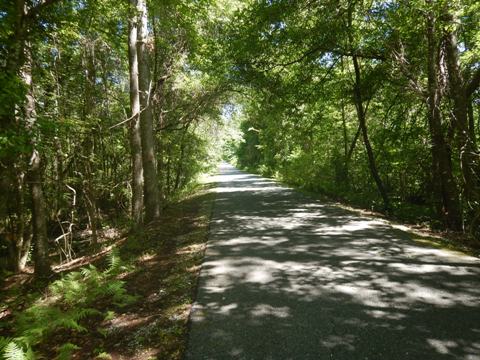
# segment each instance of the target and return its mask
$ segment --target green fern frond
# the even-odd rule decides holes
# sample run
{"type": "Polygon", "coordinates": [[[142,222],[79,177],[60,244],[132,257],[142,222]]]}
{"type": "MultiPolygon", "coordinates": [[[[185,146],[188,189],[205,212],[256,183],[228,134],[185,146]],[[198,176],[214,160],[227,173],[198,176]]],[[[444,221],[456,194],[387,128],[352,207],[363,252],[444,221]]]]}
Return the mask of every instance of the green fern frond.
{"type": "Polygon", "coordinates": [[[8,345],[4,348],[3,355],[4,359],[7,360],[29,360],[26,353],[16,342],[12,341],[7,344],[8,345]]]}
{"type": "Polygon", "coordinates": [[[82,267],[80,271],[81,273],[84,278],[88,278],[90,275],[92,270],[88,267],[84,267],[83,269],[82,267]]]}
{"type": "Polygon", "coordinates": [[[56,360],[67,360],[71,359],[72,353],[76,350],[80,349],[81,348],[76,345],[71,343],[65,343],[59,348],[59,352],[57,358],[56,356],[56,360]]]}
{"type": "Polygon", "coordinates": [[[119,251],[118,248],[113,248],[111,252],[108,257],[108,268],[107,272],[111,274],[117,273],[119,269],[120,269],[122,265],[122,261],[119,255],[119,251]]]}
{"type": "Polygon", "coordinates": [[[95,309],[91,308],[83,308],[79,309],[75,309],[75,311],[72,311],[72,318],[77,321],[78,321],[87,317],[97,315],[101,315],[103,314],[99,311],[95,309]]]}
{"type": "Polygon", "coordinates": [[[83,279],[93,278],[97,278],[102,276],[101,275],[97,268],[93,265],[91,264],[87,267],[85,267],[80,270],[81,276],[82,274],[83,279]]]}
{"type": "Polygon", "coordinates": [[[37,359],[33,350],[31,347],[27,347],[27,349],[25,353],[26,359],[29,360],[33,360],[37,359]]]}
{"type": "Polygon", "coordinates": [[[124,282],[122,281],[117,280],[113,280],[109,282],[108,282],[106,287],[105,289],[105,293],[109,295],[121,294],[124,289],[124,282]]]}
{"type": "Polygon", "coordinates": [[[64,317],[66,318],[59,319],[54,323],[55,327],[66,329],[69,329],[80,332],[85,332],[87,329],[79,324],[79,323],[72,318],[70,317],[64,317]]]}
{"type": "MultiPolygon", "coordinates": [[[[92,265],[85,267],[78,271],[70,272],[61,279],[54,282],[49,286],[50,301],[37,303],[31,306],[16,316],[16,329],[19,336],[12,339],[0,338],[0,360],[33,359],[34,357],[32,346],[38,344],[49,334],[56,330],[65,329],[81,332],[88,330],[80,324],[81,320],[90,316],[102,316],[104,314],[91,306],[103,300],[118,306],[124,306],[136,301],[136,297],[128,295],[124,286],[124,282],[115,278],[120,273],[130,268],[122,263],[118,249],[114,249],[108,259],[109,266],[107,270],[101,271],[92,265]]],[[[58,360],[67,359],[76,348],[74,344],[65,344],[59,349],[58,360]]]]}
{"type": "Polygon", "coordinates": [[[4,349],[12,340],[11,338],[7,338],[0,336],[0,354],[2,354],[4,349]]]}

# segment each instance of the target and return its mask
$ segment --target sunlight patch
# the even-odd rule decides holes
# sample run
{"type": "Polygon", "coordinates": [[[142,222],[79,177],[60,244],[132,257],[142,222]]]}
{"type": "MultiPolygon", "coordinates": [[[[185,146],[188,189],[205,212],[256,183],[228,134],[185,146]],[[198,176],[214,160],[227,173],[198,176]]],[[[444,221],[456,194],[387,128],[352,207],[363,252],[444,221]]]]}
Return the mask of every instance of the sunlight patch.
{"type": "Polygon", "coordinates": [[[450,348],[454,348],[458,346],[458,345],[455,341],[449,340],[429,339],[427,339],[427,341],[431,347],[433,347],[438,353],[443,354],[450,354],[450,348]]]}
{"type": "Polygon", "coordinates": [[[287,307],[275,307],[268,304],[258,304],[251,310],[251,314],[255,317],[272,316],[279,318],[286,318],[290,316],[290,309],[287,307]]]}
{"type": "Polygon", "coordinates": [[[345,225],[339,226],[322,227],[316,230],[316,233],[319,233],[323,235],[330,235],[343,234],[352,232],[357,231],[369,229],[373,228],[374,226],[383,225],[384,223],[380,221],[364,220],[357,221],[351,221],[345,225]]]}
{"type": "Polygon", "coordinates": [[[248,273],[246,277],[246,282],[250,282],[257,283],[265,284],[270,282],[274,280],[274,279],[270,272],[265,269],[257,269],[248,273]]]}

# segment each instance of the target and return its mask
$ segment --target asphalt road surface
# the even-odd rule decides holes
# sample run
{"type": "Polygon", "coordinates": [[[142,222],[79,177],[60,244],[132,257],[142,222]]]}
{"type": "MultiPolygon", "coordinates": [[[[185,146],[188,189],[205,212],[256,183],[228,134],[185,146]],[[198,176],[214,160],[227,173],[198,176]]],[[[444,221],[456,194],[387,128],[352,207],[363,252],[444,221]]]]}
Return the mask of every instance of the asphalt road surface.
{"type": "Polygon", "coordinates": [[[185,359],[328,359],[375,360],[480,359],[480,259],[445,250],[436,249],[411,240],[411,236],[381,220],[360,216],[340,208],[320,202],[268,179],[242,172],[224,163],[215,179],[217,198],[215,203],[208,246],[200,277],[197,297],[190,319],[190,335],[185,359]]]}

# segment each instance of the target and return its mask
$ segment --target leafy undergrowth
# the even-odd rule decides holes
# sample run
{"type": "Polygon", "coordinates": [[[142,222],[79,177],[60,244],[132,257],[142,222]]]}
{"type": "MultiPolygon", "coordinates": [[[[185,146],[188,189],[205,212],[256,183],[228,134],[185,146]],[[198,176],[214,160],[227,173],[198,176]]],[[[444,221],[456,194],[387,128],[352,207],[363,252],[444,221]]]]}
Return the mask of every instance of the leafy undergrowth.
{"type": "Polygon", "coordinates": [[[0,359],[39,359],[181,359],[186,344],[187,322],[195,292],[197,280],[208,234],[208,227],[214,195],[205,186],[200,192],[164,210],[161,221],[148,226],[101,252],[103,257],[93,256],[89,258],[94,262],[75,270],[68,267],[61,268],[60,278],[47,286],[26,281],[24,276],[17,277],[2,290],[0,313],[0,359]]]}

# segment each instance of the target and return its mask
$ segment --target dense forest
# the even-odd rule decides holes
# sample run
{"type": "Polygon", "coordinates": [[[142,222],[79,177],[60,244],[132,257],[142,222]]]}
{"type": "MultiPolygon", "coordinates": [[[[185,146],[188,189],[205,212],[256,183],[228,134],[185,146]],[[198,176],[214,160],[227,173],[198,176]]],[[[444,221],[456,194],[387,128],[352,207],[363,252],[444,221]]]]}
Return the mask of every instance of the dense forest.
{"type": "Polygon", "coordinates": [[[216,134],[221,110],[219,106],[225,96],[224,84],[204,70],[211,66],[203,59],[202,50],[210,39],[212,10],[207,3],[169,2],[150,6],[148,12],[145,2],[121,3],[110,1],[19,1],[3,3],[2,8],[2,40],[1,157],[2,182],[1,217],[2,246],[8,247],[8,266],[17,272],[23,269],[33,242],[36,274],[49,275],[48,253],[53,244],[69,259],[72,255],[71,243],[75,233],[87,229],[91,234],[90,242],[94,245],[103,226],[120,219],[129,218],[133,227],[158,218],[162,208],[186,190],[193,179],[211,163],[216,134]]]}
{"type": "MultiPolygon", "coordinates": [[[[105,231],[111,228],[134,234],[150,223],[162,223],[167,208],[195,191],[199,175],[213,170],[222,157],[239,167],[280,179],[285,183],[413,223],[461,234],[468,242],[479,245],[480,230],[480,3],[473,0],[438,1],[290,0],[249,1],[223,0],[129,0],[10,0],[0,4],[0,267],[3,277],[24,272],[33,273],[37,281],[58,279],[58,264],[71,262],[80,254],[101,251],[105,231]]],[[[6,354],[31,351],[39,342],[24,336],[21,340],[0,342],[6,354]]],[[[117,276],[115,255],[112,266],[97,276],[117,276]]],[[[115,284],[120,298],[125,295],[120,282],[115,284]]]]}

